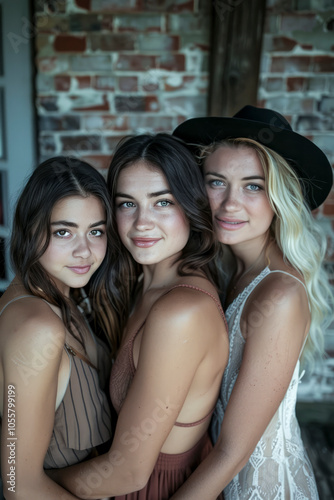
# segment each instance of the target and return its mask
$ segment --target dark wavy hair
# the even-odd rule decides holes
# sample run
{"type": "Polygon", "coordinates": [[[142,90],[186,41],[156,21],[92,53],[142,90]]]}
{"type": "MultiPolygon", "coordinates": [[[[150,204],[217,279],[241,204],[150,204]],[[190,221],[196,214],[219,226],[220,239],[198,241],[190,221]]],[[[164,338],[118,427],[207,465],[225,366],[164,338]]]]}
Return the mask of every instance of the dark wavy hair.
{"type": "Polygon", "coordinates": [[[64,296],[57,288],[51,276],[46,273],[39,260],[46,250],[49,244],[51,236],[51,216],[53,208],[58,201],[70,196],[94,196],[100,200],[106,213],[107,253],[101,265],[92,276],[89,288],[93,309],[101,324],[110,336],[116,320],[115,313],[112,308],[113,298],[112,284],[108,279],[108,271],[110,264],[110,249],[113,244],[112,209],[105,179],[94,167],[79,159],[71,157],[58,156],[47,160],[42,163],[33,171],[18,200],[14,217],[11,241],[11,258],[14,269],[21,279],[26,289],[32,294],[40,297],[61,309],[63,321],[67,329],[83,344],[81,335],[82,321],[73,301],[64,296]],[[79,336],[72,330],[74,325],[79,336]]]}
{"type": "MultiPolygon", "coordinates": [[[[107,182],[112,201],[114,204],[118,178],[122,169],[143,161],[149,166],[162,172],[166,178],[172,193],[187,217],[190,227],[190,233],[188,241],[181,253],[178,271],[181,276],[192,274],[197,274],[200,270],[214,283],[215,277],[210,265],[216,253],[217,247],[213,230],[211,210],[205,190],[200,170],[194,158],[185,145],[179,139],[167,134],[128,136],[118,144],[109,168],[107,182]]],[[[113,279],[119,289],[123,289],[123,300],[130,304],[141,268],[134,260],[129,252],[120,242],[119,238],[118,245],[121,245],[122,249],[113,265],[113,279]]],[[[113,230],[117,233],[115,210],[113,216],[113,230]]]]}

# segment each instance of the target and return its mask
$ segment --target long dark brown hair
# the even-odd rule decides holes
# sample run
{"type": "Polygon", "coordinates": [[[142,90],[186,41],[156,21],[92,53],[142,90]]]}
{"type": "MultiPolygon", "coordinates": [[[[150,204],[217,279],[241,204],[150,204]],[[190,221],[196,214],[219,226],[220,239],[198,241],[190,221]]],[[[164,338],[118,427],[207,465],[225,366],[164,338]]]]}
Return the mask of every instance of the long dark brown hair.
{"type": "MultiPolygon", "coordinates": [[[[178,272],[181,276],[203,272],[211,281],[215,282],[214,272],[210,265],[216,253],[217,247],[213,230],[211,210],[205,190],[200,170],[194,158],[185,145],[176,138],[167,134],[145,135],[127,137],[119,143],[109,168],[107,183],[112,202],[114,203],[119,174],[124,168],[142,161],[146,162],[148,166],[161,171],[166,178],[173,195],[186,215],[190,228],[190,233],[188,241],[179,258],[178,272]]],[[[124,309],[123,326],[126,321],[135,287],[142,267],[137,264],[118,238],[118,244],[122,249],[112,267],[112,279],[122,296],[124,303],[128,306],[124,309]]],[[[113,215],[113,230],[117,232],[116,219],[114,210],[113,215]]]]}
{"type": "Polygon", "coordinates": [[[33,172],[23,190],[17,203],[13,225],[11,241],[11,257],[13,266],[16,272],[20,277],[26,289],[32,294],[42,298],[61,309],[63,321],[67,329],[82,343],[82,320],[71,299],[66,297],[59,291],[51,277],[46,273],[39,260],[48,247],[51,236],[51,216],[53,208],[58,201],[70,196],[95,197],[101,201],[106,213],[107,250],[106,255],[101,265],[91,277],[89,290],[93,309],[101,325],[112,340],[112,331],[117,328],[117,314],[113,308],[114,296],[112,284],[108,278],[113,243],[112,212],[110,200],[105,180],[97,170],[84,161],[70,157],[58,156],[47,160],[40,164],[33,172]],[[73,329],[74,324],[77,335],[73,329]]]}

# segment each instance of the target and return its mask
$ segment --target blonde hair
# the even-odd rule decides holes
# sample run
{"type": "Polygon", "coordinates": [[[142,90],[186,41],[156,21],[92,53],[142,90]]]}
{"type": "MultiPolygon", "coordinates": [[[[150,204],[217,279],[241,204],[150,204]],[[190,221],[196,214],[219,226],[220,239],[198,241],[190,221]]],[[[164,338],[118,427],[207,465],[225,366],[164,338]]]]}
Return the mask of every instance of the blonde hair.
{"type": "Polygon", "coordinates": [[[265,176],[265,184],[267,196],[275,215],[269,231],[282,252],[285,262],[289,264],[303,276],[307,290],[311,314],[311,323],[308,337],[302,353],[302,363],[313,363],[316,358],[322,358],[324,354],[324,337],[323,332],[333,318],[333,296],[328,281],[328,277],[322,266],[326,249],[326,238],[305,202],[302,189],[302,182],[297,175],[294,170],[284,158],[274,151],[252,139],[244,138],[226,140],[203,147],[200,156],[201,163],[218,148],[223,146],[232,147],[244,147],[254,149],[262,165],[265,176]]]}

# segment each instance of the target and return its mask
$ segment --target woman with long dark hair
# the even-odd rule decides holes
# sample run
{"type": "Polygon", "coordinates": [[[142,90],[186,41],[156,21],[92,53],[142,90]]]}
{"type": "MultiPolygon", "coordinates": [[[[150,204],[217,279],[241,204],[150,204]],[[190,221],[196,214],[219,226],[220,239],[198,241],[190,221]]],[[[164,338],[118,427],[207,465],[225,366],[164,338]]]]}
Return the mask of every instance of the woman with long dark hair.
{"type": "Polygon", "coordinates": [[[118,414],[116,431],[109,453],[78,466],[74,466],[56,474],[62,485],[83,498],[99,498],[106,495],[129,500],[142,499],[167,500],[207,455],[212,447],[208,432],[209,423],[217,398],[221,379],[227,359],[228,349],[226,326],[210,266],[216,250],[210,208],[196,163],[184,145],[170,135],[160,134],[156,136],[144,135],[128,138],[119,145],[111,162],[107,181],[114,208],[113,223],[122,244],[122,250],[113,264],[112,280],[127,298],[124,304],[123,328],[119,329],[120,347],[111,375],[110,384],[111,399],[118,414]]]}
{"type": "Polygon", "coordinates": [[[111,335],[116,323],[114,311],[108,306],[112,301],[111,284],[107,279],[112,245],[111,208],[106,184],[101,174],[88,164],[76,158],[54,157],[40,164],[31,175],[17,203],[11,241],[11,257],[16,275],[0,300],[0,411],[2,423],[1,444],[1,466],[5,499],[45,500],[75,498],[50,479],[43,470],[68,466],[87,458],[98,445],[108,442],[111,436],[111,415],[107,399],[103,389],[110,372],[110,356],[108,346],[91,333],[90,329],[73,298],[73,291],[80,289],[90,282],[91,301],[99,324],[111,335]]]}

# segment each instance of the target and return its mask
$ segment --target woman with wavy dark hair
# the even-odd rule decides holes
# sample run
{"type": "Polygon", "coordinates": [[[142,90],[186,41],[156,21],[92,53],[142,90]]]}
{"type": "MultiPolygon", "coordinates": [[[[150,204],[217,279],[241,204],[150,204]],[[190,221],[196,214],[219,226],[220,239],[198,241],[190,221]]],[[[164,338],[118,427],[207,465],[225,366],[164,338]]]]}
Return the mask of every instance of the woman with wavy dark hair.
{"type": "Polygon", "coordinates": [[[228,342],[224,316],[209,267],[216,250],[212,226],[211,213],[199,170],[192,156],[181,142],[165,133],[154,136],[144,135],[128,138],[119,145],[111,163],[107,182],[115,209],[113,222],[123,246],[122,251],[113,265],[114,279],[118,278],[118,287],[125,289],[128,299],[123,308],[130,313],[121,338],[121,345],[111,374],[110,387],[111,398],[119,417],[112,446],[108,454],[59,472],[56,476],[66,488],[83,498],[99,498],[107,495],[122,499],[168,499],[207,455],[212,447],[207,430],[217,398],[221,379],[228,354],[228,342]]]}
{"type": "Polygon", "coordinates": [[[90,282],[95,315],[107,332],[111,332],[116,324],[114,311],[107,305],[114,295],[107,277],[112,248],[111,205],[106,184],[101,174],[89,164],[75,158],[55,157],[40,164],[31,175],[17,203],[11,241],[11,256],[16,275],[0,300],[0,411],[2,423],[1,448],[3,487],[5,499],[67,499],[76,498],[53,482],[42,470],[67,466],[87,458],[95,447],[108,441],[111,436],[111,414],[103,388],[110,373],[110,356],[108,346],[92,334],[73,298],[73,291],[80,289],[90,282]]]}

